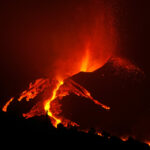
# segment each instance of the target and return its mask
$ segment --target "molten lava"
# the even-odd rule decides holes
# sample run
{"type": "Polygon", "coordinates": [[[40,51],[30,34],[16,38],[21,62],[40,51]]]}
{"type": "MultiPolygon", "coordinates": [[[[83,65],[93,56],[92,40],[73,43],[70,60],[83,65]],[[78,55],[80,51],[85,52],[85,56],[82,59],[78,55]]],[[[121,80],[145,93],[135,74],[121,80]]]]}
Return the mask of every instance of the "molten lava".
{"type": "Polygon", "coordinates": [[[45,105],[45,110],[49,116],[55,120],[55,122],[54,126],[57,127],[58,124],[61,123],[61,120],[56,118],[57,117],[53,116],[52,112],[50,110],[50,105],[53,100],[55,100],[57,91],[58,91],[61,85],[63,85],[63,81],[59,81],[56,87],[53,91],[52,97],[49,99],[47,101],[45,105]]]}
{"type": "Polygon", "coordinates": [[[12,97],[4,106],[2,109],[2,111],[7,112],[7,108],[14,99],[14,97],[12,97]]]}
{"type": "MultiPolygon", "coordinates": [[[[105,110],[110,110],[110,107],[103,104],[99,101],[93,98],[88,90],[87,90],[82,86],[69,78],[61,80],[60,79],[54,79],[50,81],[49,79],[45,79],[39,78],[41,79],[37,79],[34,83],[29,83],[29,88],[21,93],[18,99],[19,102],[25,99],[27,101],[34,99],[34,98],[40,94],[40,93],[45,92],[44,94],[48,96],[47,97],[42,99],[35,104],[28,113],[24,113],[23,116],[26,118],[31,118],[31,117],[44,115],[46,113],[51,119],[52,123],[55,128],[60,123],[61,123],[66,127],[69,125],[75,126],[74,125],[78,126],[80,125],[76,123],[61,116],[60,115],[61,111],[61,106],[59,103],[63,98],[64,97],[71,94],[74,94],[78,96],[83,97],[90,100],[95,104],[98,105],[105,110]]],[[[131,69],[131,70],[136,67],[125,60],[124,60],[120,58],[112,58],[112,61],[116,67],[118,67],[122,66],[128,70],[131,69]]],[[[86,71],[88,70],[89,60],[90,55],[89,54],[89,49],[86,49],[86,54],[81,64],[80,71],[86,71]]],[[[7,109],[10,104],[15,98],[13,97],[3,106],[2,110],[7,113],[7,109]]]]}
{"type": "MultiPolygon", "coordinates": [[[[68,126],[70,123],[73,127],[74,125],[78,126],[78,124],[60,116],[58,116],[61,111],[59,104],[55,103],[55,100],[60,100],[64,97],[72,93],[78,96],[80,96],[88,99],[92,101],[97,105],[98,105],[104,109],[109,111],[110,107],[105,105],[94,99],[91,95],[89,91],[88,91],[83,87],[77,83],[70,79],[66,79],[62,80],[54,79],[55,82],[50,82],[50,80],[48,79],[37,79],[34,83],[30,83],[29,86],[28,90],[23,91],[20,95],[18,99],[19,102],[23,100],[24,99],[27,101],[34,99],[37,95],[41,93],[47,89],[49,89],[47,93],[48,97],[47,99],[43,99],[35,104],[29,112],[25,114],[23,114],[24,117],[29,118],[37,115],[39,116],[44,114],[47,113],[47,115],[51,118],[53,126],[57,127],[58,124],[61,123],[65,126],[68,126]],[[54,102],[55,106],[56,109],[52,109],[51,107],[54,102]],[[53,88],[51,90],[51,86],[55,88],[53,88]],[[49,92],[53,94],[49,95],[49,92]],[[40,107],[44,106],[43,107],[43,108],[40,107]]],[[[89,59],[89,49],[87,49],[86,52],[86,54],[81,64],[80,71],[88,71],[89,59]]],[[[7,108],[14,99],[15,98],[11,98],[5,105],[2,110],[6,112],[7,110],[7,108]]]]}
{"type": "Polygon", "coordinates": [[[30,101],[28,100],[33,99],[37,96],[38,93],[43,91],[45,88],[46,85],[48,85],[44,83],[48,81],[49,80],[37,79],[34,84],[32,83],[29,84],[29,88],[28,91],[25,91],[27,90],[23,91],[18,99],[18,101],[20,101],[24,98],[26,98],[26,101],[30,101]]]}
{"type": "Polygon", "coordinates": [[[128,140],[130,138],[127,136],[124,136],[120,137],[123,142],[124,140],[124,142],[128,140]]]}
{"type": "MultiPolygon", "coordinates": [[[[51,80],[47,78],[47,79],[42,78],[38,79],[34,82],[29,84],[29,88],[21,93],[19,97],[18,98],[18,102],[22,101],[23,100],[30,101],[35,98],[40,94],[44,95],[41,97],[44,97],[37,102],[33,105],[33,106],[27,113],[23,113],[23,117],[27,119],[35,116],[39,116],[47,114],[50,117],[52,125],[57,129],[57,125],[61,123],[64,127],[73,126],[80,126],[80,124],[71,120],[68,119],[61,115],[62,110],[61,107],[62,104],[60,103],[63,98],[71,94],[73,94],[77,96],[82,97],[88,100],[90,100],[96,105],[100,106],[100,108],[105,110],[106,111],[111,111],[110,107],[103,104],[98,100],[94,99],[89,91],[87,90],[81,85],[69,78],[63,79],[59,77],[60,78],[55,78],[51,80]]],[[[137,71],[135,72],[141,71],[140,69],[126,60],[121,58],[111,58],[111,62],[114,67],[119,70],[120,67],[130,72],[131,71],[137,71]]],[[[89,71],[88,68],[90,57],[89,51],[87,48],[86,54],[81,64],[80,71],[89,71]]],[[[13,97],[3,106],[2,110],[7,113],[8,108],[11,103],[11,102],[15,100],[15,97],[13,97]]],[[[128,140],[128,136],[123,136],[121,137],[120,137],[124,142],[128,140]]],[[[97,131],[97,135],[102,136],[101,132],[97,131]]]]}

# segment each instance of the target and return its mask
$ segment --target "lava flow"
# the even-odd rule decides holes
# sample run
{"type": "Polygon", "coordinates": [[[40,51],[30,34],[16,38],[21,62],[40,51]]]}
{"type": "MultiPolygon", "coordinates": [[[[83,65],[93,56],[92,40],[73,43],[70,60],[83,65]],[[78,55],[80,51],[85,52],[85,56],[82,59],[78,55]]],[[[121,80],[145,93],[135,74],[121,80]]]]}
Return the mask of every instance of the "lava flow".
{"type": "MultiPolygon", "coordinates": [[[[69,124],[73,126],[75,125],[78,126],[80,125],[76,123],[61,116],[60,117],[61,110],[62,112],[61,107],[59,103],[63,98],[63,97],[67,96],[71,94],[74,94],[78,96],[83,97],[90,100],[95,104],[98,105],[105,110],[110,110],[110,107],[103,104],[97,100],[93,98],[88,90],[87,90],[82,86],[71,79],[67,78],[63,80],[54,79],[51,81],[48,79],[37,79],[34,83],[30,83],[29,86],[28,90],[23,91],[20,95],[18,99],[19,102],[25,99],[27,101],[34,99],[36,96],[43,92],[46,92],[43,94],[47,95],[47,97],[42,99],[35,104],[28,113],[24,113],[23,116],[26,118],[31,118],[31,117],[44,115],[46,113],[51,119],[52,123],[54,127],[57,127],[58,123],[62,123],[66,128],[69,124]]],[[[127,69],[131,69],[132,70],[135,66],[124,60],[120,58],[111,58],[112,61],[116,67],[122,66],[127,69]]],[[[80,67],[81,71],[86,71],[88,66],[89,53],[86,53],[85,57],[82,62],[80,67]]],[[[2,109],[5,113],[7,110],[7,108],[15,98],[13,97],[6,103],[2,109]]]]}
{"type": "Polygon", "coordinates": [[[7,108],[9,105],[14,99],[14,97],[12,97],[4,106],[2,109],[4,112],[7,112],[7,108]]]}
{"type": "MultiPolygon", "coordinates": [[[[110,107],[106,105],[101,103],[100,101],[93,98],[90,92],[81,85],[76,82],[70,78],[63,79],[59,78],[55,78],[51,80],[47,78],[46,79],[42,78],[38,79],[33,83],[30,83],[28,89],[22,92],[18,98],[17,97],[18,102],[25,100],[28,102],[34,99],[39,95],[41,94],[43,95],[41,99],[33,105],[33,106],[27,113],[23,113],[23,117],[27,119],[36,116],[46,115],[46,114],[50,117],[52,125],[56,128],[57,128],[58,124],[62,123],[64,127],[73,126],[80,126],[80,123],[72,121],[73,120],[68,119],[61,115],[62,110],[61,107],[61,103],[60,103],[63,98],[70,95],[71,94],[73,94],[79,97],[83,97],[83,98],[91,101],[96,105],[100,106],[100,109],[104,109],[106,111],[112,111],[110,107]]],[[[109,60],[115,68],[116,66],[116,70],[120,68],[120,67],[123,68],[129,72],[132,71],[138,72],[142,71],[139,68],[132,64],[128,61],[121,58],[112,58],[109,60]]],[[[81,64],[80,70],[82,71],[86,71],[88,67],[88,63],[89,57],[88,52],[87,54],[83,60],[84,60],[81,64]]],[[[12,102],[13,101],[15,100],[15,97],[13,97],[3,106],[2,110],[7,113],[8,108],[12,102]]],[[[124,142],[128,140],[128,136],[122,136],[121,139],[124,142]]],[[[102,136],[102,134],[98,131],[96,131],[98,136],[102,136]]]]}
{"type": "MultiPolygon", "coordinates": [[[[34,83],[30,83],[29,86],[28,90],[23,91],[20,95],[18,99],[19,102],[25,99],[27,101],[34,99],[37,95],[45,91],[48,98],[44,99],[44,98],[40,101],[35,104],[28,113],[24,113],[23,116],[26,118],[30,118],[34,116],[38,116],[43,115],[46,113],[51,118],[53,126],[56,127],[60,123],[67,127],[69,124],[73,126],[75,126],[73,125],[79,126],[78,124],[61,116],[59,116],[59,115],[61,111],[59,104],[60,103],[55,103],[56,99],[58,101],[62,99],[64,97],[72,93],[78,96],[80,96],[86,98],[90,100],[97,105],[106,110],[108,110],[111,108],[101,103],[97,100],[92,97],[89,91],[88,91],[83,87],[74,81],[68,78],[63,80],[53,79],[50,83],[50,80],[48,79],[37,79],[34,83]],[[55,109],[52,108],[54,107],[55,109]]],[[[86,71],[88,70],[89,60],[90,55],[89,54],[89,49],[88,51],[87,49],[86,54],[81,64],[80,70],[85,72],[86,71]]],[[[11,98],[4,106],[2,109],[2,110],[6,112],[7,110],[7,108],[14,99],[15,101],[15,98],[11,98]]]]}
{"type": "Polygon", "coordinates": [[[50,117],[52,117],[55,121],[54,127],[55,126],[56,128],[58,124],[61,123],[61,120],[56,118],[56,116],[55,118],[50,110],[50,105],[53,100],[55,100],[57,91],[58,91],[60,87],[63,83],[63,81],[59,81],[61,82],[58,82],[57,86],[53,91],[52,97],[49,99],[47,101],[45,105],[45,110],[50,117]]]}
{"type": "MultiPolygon", "coordinates": [[[[56,114],[61,111],[57,110],[54,110],[57,112],[52,112],[51,109],[51,103],[57,99],[61,100],[63,97],[68,95],[71,93],[73,93],[79,96],[87,98],[91,100],[96,104],[107,110],[108,110],[111,108],[107,106],[94,99],[88,91],[83,87],[72,80],[65,80],[65,84],[63,81],[55,81],[57,82],[56,86],[53,90],[52,92],[52,96],[46,100],[43,100],[43,104],[45,112],[51,117],[53,125],[54,125],[56,128],[58,124],[61,123],[65,126],[66,126],[69,124],[74,125],[78,125],[64,118],[58,118],[53,114],[56,114]]],[[[28,90],[23,92],[26,95],[21,94],[21,95],[18,99],[18,101],[21,101],[23,96],[28,102],[31,99],[36,98],[34,97],[45,89],[40,89],[41,84],[33,84],[32,83],[33,87],[31,87],[31,83],[28,90]],[[36,91],[34,94],[33,90],[36,91]]],[[[37,103],[36,107],[33,107],[27,114],[23,114],[24,117],[29,118],[37,115],[36,113],[38,108],[39,111],[42,103],[37,103]]],[[[37,79],[43,82],[40,83],[44,83],[46,84],[42,85],[42,88],[46,88],[50,86],[48,81],[46,83],[47,79],[37,79]]],[[[15,98],[11,98],[11,100],[6,103],[2,110],[6,112],[9,105],[14,99],[15,98]]],[[[41,111],[40,113],[41,115],[45,113],[41,111]]],[[[34,83],[38,83],[37,81],[34,83]]]]}
{"type": "MultiPolygon", "coordinates": [[[[94,99],[88,90],[87,90],[82,86],[71,79],[69,77],[67,78],[62,79],[59,77],[60,78],[55,78],[51,80],[47,78],[47,79],[42,78],[38,79],[33,83],[29,83],[29,88],[21,93],[19,97],[20,98],[17,98],[18,102],[22,101],[23,100],[29,101],[36,98],[40,93],[42,94],[43,92],[43,98],[33,105],[33,106],[29,112],[25,113],[23,113],[23,117],[28,118],[34,117],[35,116],[39,116],[47,114],[51,119],[51,121],[54,127],[56,127],[60,123],[64,125],[66,128],[68,125],[75,126],[79,126],[79,124],[61,116],[60,113],[62,112],[61,107],[60,101],[66,96],[71,95],[69,94],[74,94],[80,97],[83,97],[87,99],[92,101],[94,104],[99,105],[102,109],[106,110],[110,110],[110,107],[103,104],[98,100],[94,99]]],[[[81,66],[79,68],[80,72],[91,72],[97,69],[97,67],[96,67],[91,70],[89,66],[90,66],[90,49],[86,49],[85,54],[81,62],[81,66]]],[[[133,65],[121,58],[111,58],[112,63],[117,67],[121,66],[129,70],[129,69],[134,70],[135,65],[133,65]]],[[[15,100],[14,96],[3,106],[2,110],[7,113],[7,110],[11,102],[15,100]]]]}

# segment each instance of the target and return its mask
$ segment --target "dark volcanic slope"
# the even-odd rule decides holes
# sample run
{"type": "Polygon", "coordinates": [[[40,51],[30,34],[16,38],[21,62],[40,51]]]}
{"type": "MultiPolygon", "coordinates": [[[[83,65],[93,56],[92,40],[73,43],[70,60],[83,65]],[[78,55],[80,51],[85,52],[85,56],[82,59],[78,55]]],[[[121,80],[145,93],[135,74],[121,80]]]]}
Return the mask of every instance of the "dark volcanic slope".
{"type": "Polygon", "coordinates": [[[111,107],[111,111],[107,111],[100,109],[91,102],[76,97],[72,95],[64,98],[62,110],[63,109],[65,114],[68,118],[72,119],[81,124],[81,128],[87,128],[92,127],[100,129],[105,130],[114,135],[121,136],[134,136],[138,139],[142,140],[149,139],[150,132],[149,128],[150,124],[149,117],[150,112],[149,108],[150,104],[148,98],[149,100],[148,87],[148,80],[140,69],[130,64],[124,65],[126,64],[118,64],[118,59],[110,59],[103,67],[91,73],[84,73],[82,72],[72,77],[73,80],[80,84],[88,90],[90,91],[92,96],[97,99],[101,102],[111,107]],[[68,113],[70,110],[70,114],[68,113]]]}
{"type": "Polygon", "coordinates": [[[127,142],[123,142],[118,138],[110,135],[124,136],[125,135],[130,135],[134,136],[139,140],[149,139],[149,116],[148,85],[148,81],[142,72],[138,69],[134,68],[130,69],[127,67],[114,64],[114,61],[111,60],[101,68],[91,73],[80,73],[72,77],[72,79],[80,84],[90,91],[93,97],[97,99],[101,102],[111,107],[111,111],[107,111],[99,107],[92,102],[87,99],[76,96],[72,94],[63,98],[62,104],[63,115],[74,121],[81,124],[81,128],[85,129],[93,127],[102,131],[106,131],[111,134],[104,132],[102,137],[95,134],[94,130],[90,130],[88,134],[86,133],[80,132],[75,128],[71,128],[69,129],[65,128],[60,124],[56,130],[51,124],[48,116],[44,116],[31,118],[27,120],[22,117],[23,116],[13,115],[11,111],[7,113],[0,112],[1,124],[0,123],[2,141],[7,143],[11,141],[14,143],[19,141],[25,142],[26,144],[30,143],[35,144],[31,141],[35,141],[37,146],[40,143],[45,145],[47,143],[52,144],[62,142],[66,144],[71,141],[75,145],[81,143],[84,145],[88,145],[90,144],[101,147],[106,147],[106,145],[110,145],[110,149],[115,147],[114,144],[120,145],[122,149],[125,146],[129,147],[134,146],[134,148],[138,147],[141,149],[149,149],[148,145],[138,142],[130,138],[127,142]]]}

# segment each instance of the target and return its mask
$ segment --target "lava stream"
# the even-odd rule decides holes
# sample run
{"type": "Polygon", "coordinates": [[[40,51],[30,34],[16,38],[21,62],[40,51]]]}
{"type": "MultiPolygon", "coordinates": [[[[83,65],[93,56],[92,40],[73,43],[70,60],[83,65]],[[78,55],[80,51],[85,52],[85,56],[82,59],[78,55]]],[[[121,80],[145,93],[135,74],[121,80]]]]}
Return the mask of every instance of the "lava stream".
{"type": "Polygon", "coordinates": [[[50,104],[54,99],[55,101],[56,95],[56,94],[61,85],[63,85],[63,81],[59,81],[61,82],[58,82],[57,86],[53,91],[52,97],[49,99],[47,101],[45,105],[45,110],[50,117],[52,117],[55,121],[54,127],[55,126],[56,128],[58,124],[61,123],[61,120],[56,118],[57,117],[53,116],[52,112],[50,110],[50,104]]]}
{"type": "MultiPolygon", "coordinates": [[[[58,117],[59,112],[61,112],[62,111],[59,106],[57,109],[52,109],[52,102],[56,100],[60,101],[64,97],[71,94],[72,93],[78,96],[86,98],[92,101],[97,105],[101,106],[104,109],[109,110],[110,108],[110,107],[105,105],[94,99],[91,95],[89,91],[88,91],[83,87],[74,81],[70,79],[67,79],[63,81],[56,80],[56,82],[52,83],[47,79],[37,79],[34,84],[30,83],[28,90],[23,91],[18,99],[18,101],[20,101],[24,99],[27,101],[28,101],[35,98],[37,95],[44,91],[45,91],[49,94],[50,93],[45,90],[48,88],[49,90],[54,83],[55,83],[55,87],[56,88],[52,89],[52,96],[50,96],[46,99],[44,99],[36,103],[31,109],[28,113],[22,115],[26,118],[31,118],[31,117],[44,115],[46,113],[51,118],[53,126],[56,127],[57,127],[58,124],[61,123],[65,126],[71,125],[74,126],[74,125],[79,126],[77,123],[73,122],[72,121],[60,116],[58,117]]],[[[7,110],[7,108],[14,99],[15,98],[11,98],[4,106],[2,110],[6,112],[7,110]]],[[[60,105],[58,102],[57,106],[60,105]]]]}
{"type": "Polygon", "coordinates": [[[7,108],[14,99],[14,97],[12,97],[4,106],[2,109],[2,111],[7,112],[7,108]]]}
{"type": "MultiPolygon", "coordinates": [[[[78,96],[83,97],[89,100],[90,100],[97,105],[106,110],[110,110],[110,107],[103,104],[99,101],[93,98],[88,90],[87,90],[82,86],[69,78],[62,80],[55,79],[51,80],[47,79],[40,78],[42,79],[38,79],[33,83],[29,83],[29,88],[21,93],[18,99],[19,102],[23,100],[29,101],[30,100],[35,98],[41,93],[43,93],[43,98],[36,102],[33,106],[29,111],[28,113],[23,113],[23,117],[27,118],[31,118],[31,117],[44,115],[46,114],[51,118],[53,126],[57,127],[58,123],[62,123],[66,128],[69,124],[73,126],[76,125],[78,126],[78,124],[61,116],[60,113],[62,112],[61,107],[60,101],[66,96],[71,95],[69,94],[74,94],[78,96]]],[[[120,59],[112,59],[113,64],[114,62],[115,67],[119,67],[122,66],[126,69],[129,70],[129,69],[134,70],[135,66],[130,64],[123,60],[124,59],[118,58],[120,59]]],[[[7,112],[7,108],[15,98],[13,97],[6,103],[2,109],[5,112],[7,112]]],[[[89,57],[85,58],[83,62],[84,70],[88,69],[87,68],[87,64],[88,58],[89,57]]],[[[87,53],[87,56],[89,56],[89,53],[87,53]]]]}

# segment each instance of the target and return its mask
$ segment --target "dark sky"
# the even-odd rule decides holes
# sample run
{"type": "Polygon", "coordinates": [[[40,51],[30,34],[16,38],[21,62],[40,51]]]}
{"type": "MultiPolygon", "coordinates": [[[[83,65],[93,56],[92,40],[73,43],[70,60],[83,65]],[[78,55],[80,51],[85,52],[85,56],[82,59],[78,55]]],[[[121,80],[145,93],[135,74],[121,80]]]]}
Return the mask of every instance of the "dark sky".
{"type": "MultiPolygon", "coordinates": [[[[93,32],[93,24],[96,20],[101,15],[104,9],[106,14],[110,14],[115,3],[112,1],[90,1],[92,0],[80,1],[82,0],[72,1],[67,0],[59,1],[5,1],[1,1],[0,7],[1,21],[0,29],[1,33],[1,40],[0,44],[1,46],[0,55],[1,81],[1,90],[4,95],[14,95],[14,93],[20,91],[19,89],[23,87],[28,83],[36,78],[50,76],[54,73],[52,71],[52,67],[54,71],[55,69],[53,65],[56,60],[66,60],[70,55],[75,57],[74,55],[76,51],[80,51],[80,54],[83,55],[80,50],[83,48],[83,44],[93,32]]],[[[103,26],[107,33],[107,24],[103,26]]],[[[105,44],[108,45],[113,41],[108,38],[109,44],[105,44]]]]}
{"type": "Polygon", "coordinates": [[[149,28],[150,22],[148,18],[149,18],[149,1],[143,0],[145,1],[139,0],[136,1],[134,0],[130,1],[124,1],[119,4],[121,4],[119,17],[118,22],[119,20],[120,27],[118,28],[121,35],[120,37],[121,39],[121,48],[122,50],[120,51],[121,55],[123,55],[132,60],[135,62],[146,71],[149,72],[149,60],[148,62],[149,54],[149,30],[150,32],[149,28]]]}

